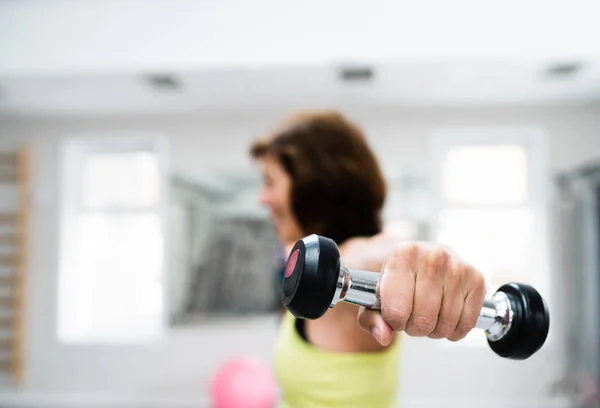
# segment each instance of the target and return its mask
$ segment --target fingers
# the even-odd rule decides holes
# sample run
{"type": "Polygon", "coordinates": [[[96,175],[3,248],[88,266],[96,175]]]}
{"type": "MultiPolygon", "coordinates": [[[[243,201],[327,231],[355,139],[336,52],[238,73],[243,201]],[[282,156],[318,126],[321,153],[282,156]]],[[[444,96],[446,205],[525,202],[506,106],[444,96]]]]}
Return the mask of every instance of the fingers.
{"type": "Polygon", "coordinates": [[[413,303],[415,295],[416,277],[417,265],[419,253],[419,249],[417,244],[405,244],[397,247],[386,260],[383,269],[383,275],[380,285],[381,311],[381,315],[384,321],[396,331],[401,331],[405,330],[413,311],[413,303]]]}
{"type": "Polygon", "coordinates": [[[463,308],[464,302],[464,297],[461,285],[461,264],[454,259],[450,258],[449,262],[448,271],[444,279],[444,292],[439,316],[436,328],[429,334],[430,338],[438,339],[447,338],[454,334],[459,323],[463,308]]]}
{"type": "MultiPolygon", "coordinates": [[[[444,275],[449,258],[448,254],[443,249],[424,250],[417,263],[417,270],[415,291],[413,309],[412,313],[407,323],[406,333],[412,336],[427,336],[437,328],[444,291],[444,275]]],[[[445,326],[448,325],[444,322],[440,322],[445,326]]],[[[455,323],[459,320],[457,316],[455,323]]]]}
{"type": "Polygon", "coordinates": [[[447,338],[454,342],[463,338],[475,327],[485,296],[485,286],[483,276],[448,247],[424,243],[404,243],[395,247],[385,259],[382,278],[379,287],[379,292],[381,303],[381,312],[361,308],[357,317],[360,327],[371,333],[381,345],[386,346],[392,341],[395,331],[405,331],[412,336],[428,336],[432,338],[447,338]]]}
{"type": "Polygon", "coordinates": [[[358,322],[361,328],[366,331],[371,333],[376,340],[383,346],[389,345],[392,341],[394,337],[394,332],[390,326],[385,322],[379,311],[371,310],[361,307],[358,313],[358,322]]]}
{"type": "Polygon", "coordinates": [[[464,338],[475,326],[480,313],[486,292],[484,280],[482,276],[472,269],[468,275],[470,282],[465,286],[471,289],[469,289],[466,296],[459,321],[453,334],[447,338],[451,341],[458,341],[464,338]]]}
{"type": "Polygon", "coordinates": [[[451,250],[446,247],[422,243],[406,243],[395,248],[385,261],[380,289],[381,305],[381,315],[363,314],[363,325],[369,331],[374,330],[380,318],[394,331],[405,331],[412,336],[428,336],[434,338],[448,338],[454,341],[462,339],[476,324],[485,296],[485,286],[482,274],[461,259],[451,250]]]}

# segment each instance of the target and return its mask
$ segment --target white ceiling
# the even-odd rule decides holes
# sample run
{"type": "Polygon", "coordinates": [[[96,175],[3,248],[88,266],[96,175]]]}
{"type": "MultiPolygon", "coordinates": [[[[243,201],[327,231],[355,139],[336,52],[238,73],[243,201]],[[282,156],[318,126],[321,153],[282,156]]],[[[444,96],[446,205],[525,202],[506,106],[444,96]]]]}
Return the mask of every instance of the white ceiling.
{"type": "Polygon", "coordinates": [[[530,105],[595,103],[600,101],[600,60],[586,59],[581,61],[583,67],[573,76],[561,78],[548,77],[546,70],[552,60],[521,61],[483,61],[471,63],[405,63],[374,66],[375,76],[370,83],[345,83],[339,80],[337,67],[321,67],[220,70],[201,70],[172,73],[181,85],[180,89],[164,90],[152,88],[142,75],[127,74],[71,75],[40,77],[0,77],[0,114],[81,115],[145,113],[174,113],[203,110],[260,109],[326,106],[397,106],[424,107],[435,106],[530,105]]]}
{"type": "Polygon", "coordinates": [[[369,106],[425,106],[512,105],[594,103],[600,99],[599,1],[571,0],[541,1],[421,0],[392,1],[380,0],[307,0],[292,3],[275,0],[127,0],[117,1],[93,0],[78,1],[56,0],[0,2],[0,114],[81,115],[195,111],[205,109],[260,109],[350,105],[369,106]],[[344,85],[337,78],[337,68],[348,61],[372,65],[377,72],[373,83],[344,85]],[[149,72],[174,74],[183,86],[176,92],[161,92],[148,86],[142,75],[149,72]],[[581,61],[583,69],[571,78],[551,79],[543,74],[549,63],[581,61]]]}
{"type": "Polygon", "coordinates": [[[492,1],[470,0],[305,0],[293,2],[274,0],[63,0],[31,1],[0,1],[0,75],[30,75],[116,73],[161,70],[181,71],[212,68],[279,67],[304,65],[321,66],[347,61],[378,63],[488,57],[512,58],[575,57],[598,54],[600,3],[596,0],[514,0],[492,1]]]}

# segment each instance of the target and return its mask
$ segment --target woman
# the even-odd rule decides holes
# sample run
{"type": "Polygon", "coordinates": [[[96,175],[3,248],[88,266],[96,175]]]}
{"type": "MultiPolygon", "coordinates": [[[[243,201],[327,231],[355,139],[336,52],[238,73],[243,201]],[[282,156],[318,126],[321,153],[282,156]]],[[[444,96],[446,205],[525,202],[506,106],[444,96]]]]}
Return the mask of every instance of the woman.
{"type": "Polygon", "coordinates": [[[388,408],[396,405],[396,389],[398,385],[398,341],[394,335],[396,331],[406,331],[409,335],[460,340],[474,327],[486,293],[482,275],[455,255],[449,248],[423,243],[398,243],[381,236],[381,213],[386,193],[385,183],[378,163],[361,130],[336,112],[307,112],[290,118],[268,138],[254,143],[250,154],[261,163],[264,181],[259,201],[269,209],[281,243],[289,250],[298,239],[313,233],[331,238],[338,244],[345,263],[352,268],[384,271],[380,292],[382,304],[381,313],[362,309],[350,304],[339,304],[317,320],[297,320],[289,313],[285,315],[275,353],[275,370],[282,392],[282,408],[357,407],[388,408]]]}

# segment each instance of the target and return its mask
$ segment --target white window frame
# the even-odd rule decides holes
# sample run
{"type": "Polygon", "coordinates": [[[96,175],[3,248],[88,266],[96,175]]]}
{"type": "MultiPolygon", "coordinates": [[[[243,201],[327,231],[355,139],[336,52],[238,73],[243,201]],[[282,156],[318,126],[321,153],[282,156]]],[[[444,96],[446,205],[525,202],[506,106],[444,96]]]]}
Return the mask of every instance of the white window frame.
{"type": "Polygon", "coordinates": [[[164,239],[165,223],[168,199],[168,144],[165,138],[161,135],[142,133],[114,133],[106,134],[83,134],[66,137],[61,141],[60,159],[61,169],[60,175],[61,186],[59,194],[60,233],[59,248],[59,266],[57,284],[57,316],[55,332],[59,343],[91,345],[97,344],[108,345],[154,343],[161,338],[161,334],[168,325],[167,294],[165,276],[165,269],[168,256],[164,239]],[[162,286],[162,295],[163,305],[159,323],[160,329],[156,336],[143,337],[137,336],[115,340],[111,339],[91,338],[69,339],[61,336],[61,309],[67,307],[61,296],[63,275],[66,268],[70,268],[69,248],[74,236],[72,221],[71,215],[84,213],[88,211],[121,214],[123,210],[115,209],[88,210],[84,208],[81,188],[82,182],[82,161],[86,154],[93,153],[129,153],[143,150],[150,151],[156,154],[159,171],[159,187],[157,204],[150,207],[131,210],[135,213],[152,212],[158,216],[160,228],[163,232],[163,255],[160,267],[160,279],[162,286]]]}
{"type": "MultiPolygon", "coordinates": [[[[532,272],[529,283],[539,291],[548,303],[551,292],[551,271],[549,265],[548,214],[548,182],[547,135],[541,128],[533,126],[491,126],[487,127],[453,127],[440,129],[432,133],[429,140],[431,185],[431,234],[432,240],[436,241],[439,233],[439,215],[443,209],[470,209],[470,206],[446,205],[443,197],[441,165],[448,151],[453,148],[476,145],[484,146],[513,145],[520,145],[526,150],[528,171],[526,206],[530,208],[535,215],[534,238],[538,248],[535,261],[538,269],[532,272]]],[[[478,344],[487,346],[483,336],[469,336],[473,341],[459,342],[455,344],[468,345],[478,344]]],[[[499,206],[508,209],[510,204],[499,206]]],[[[486,208],[482,205],[471,208],[486,208]]],[[[447,342],[442,342],[446,344],[454,344],[447,342]]]]}

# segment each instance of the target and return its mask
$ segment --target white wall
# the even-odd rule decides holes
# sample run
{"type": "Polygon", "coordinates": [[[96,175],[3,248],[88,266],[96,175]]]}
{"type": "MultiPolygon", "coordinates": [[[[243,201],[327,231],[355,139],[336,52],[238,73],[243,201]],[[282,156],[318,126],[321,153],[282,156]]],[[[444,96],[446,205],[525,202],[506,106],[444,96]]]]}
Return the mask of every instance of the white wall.
{"type": "MultiPolygon", "coordinates": [[[[529,108],[491,108],[469,109],[452,108],[428,109],[390,108],[366,108],[354,107],[341,110],[364,127],[384,165],[405,165],[413,168],[426,167],[422,164],[427,158],[427,136],[432,130],[449,126],[498,126],[529,125],[540,126],[547,131],[549,137],[550,161],[553,170],[565,169],[595,156],[599,135],[600,105],[588,106],[529,108]]],[[[243,167],[248,165],[247,148],[253,139],[264,134],[289,112],[272,110],[268,112],[209,112],[180,116],[98,117],[78,119],[6,116],[0,116],[0,138],[8,144],[10,139],[33,140],[74,136],[82,133],[144,131],[166,134],[170,139],[173,164],[177,169],[193,171],[206,166],[217,167],[243,167]]]]}
{"type": "MultiPolygon", "coordinates": [[[[162,344],[142,347],[114,347],[68,346],[57,343],[55,334],[56,308],[58,210],[57,149],[60,137],[95,131],[147,131],[165,133],[171,140],[171,158],[174,167],[192,174],[205,168],[244,167],[249,165],[246,152],[249,143],[254,137],[263,133],[281,117],[281,111],[240,115],[202,114],[191,117],[102,118],[86,119],[0,118],[0,146],[28,140],[35,145],[35,157],[32,232],[32,259],[28,292],[27,390],[45,395],[73,393],[95,395],[110,406],[142,399],[160,401],[174,397],[166,406],[191,406],[202,399],[207,381],[218,362],[234,353],[255,353],[268,359],[276,330],[275,321],[246,322],[239,326],[211,327],[177,330],[169,334],[162,344]]],[[[494,399],[512,406],[542,406],[550,382],[560,378],[564,358],[560,330],[560,295],[552,307],[554,320],[548,345],[537,355],[526,362],[502,361],[486,348],[415,339],[407,339],[403,353],[401,393],[409,406],[420,406],[442,400],[448,405],[465,406],[471,401],[479,406],[494,399]]],[[[364,125],[385,167],[390,169],[406,167],[416,172],[424,172],[427,165],[427,135],[439,127],[473,125],[540,125],[548,132],[551,171],[565,169],[600,155],[600,107],[453,110],[368,110],[348,112],[364,125]]],[[[81,399],[69,406],[84,406],[81,399]]],[[[50,406],[49,399],[43,395],[45,403],[41,406],[50,406]]]]}

